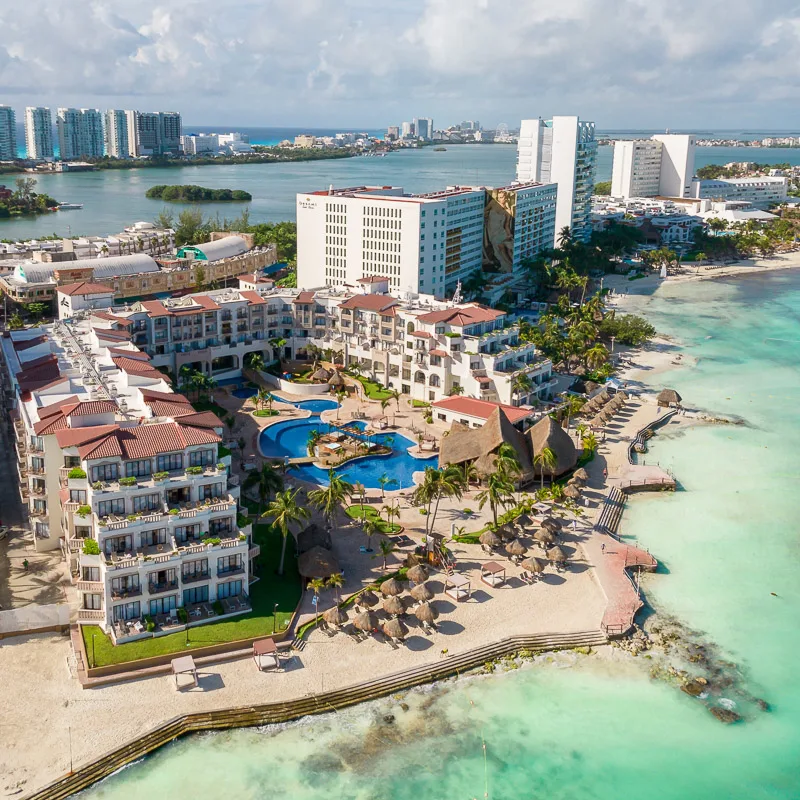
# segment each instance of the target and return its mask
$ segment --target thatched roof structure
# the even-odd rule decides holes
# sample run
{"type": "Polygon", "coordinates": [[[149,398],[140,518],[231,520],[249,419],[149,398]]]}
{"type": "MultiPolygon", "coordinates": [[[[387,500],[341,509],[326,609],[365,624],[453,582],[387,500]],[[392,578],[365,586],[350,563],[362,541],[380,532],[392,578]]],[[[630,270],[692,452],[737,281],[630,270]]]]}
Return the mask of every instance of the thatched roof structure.
{"type": "Polygon", "coordinates": [[[542,573],[546,567],[546,563],[541,559],[533,557],[529,557],[520,562],[523,569],[536,574],[542,573]]]}
{"type": "Polygon", "coordinates": [[[426,602],[432,599],[434,595],[433,591],[425,583],[421,583],[411,588],[410,593],[411,597],[420,602],[426,602]]]}
{"type": "Polygon", "coordinates": [[[403,587],[401,583],[394,578],[389,578],[381,584],[380,589],[381,593],[384,597],[397,596],[403,592],[403,587]]]}
{"type": "Polygon", "coordinates": [[[306,527],[303,531],[299,532],[296,537],[297,550],[299,554],[305,553],[315,547],[320,547],[328,550],[332,550],[332,541],[330,532],[316,524],[312,523],[306,527]]]}
{"type": "Polygon", "coordinates": [[[331,551],[319,546],[315,546],[301,555],[298,559],[298,570],[301,576],[308,578],[327,578],[336,573],[341,571],[338,561],[331,551]]]}
{"type": "Polygon", "coordinates": [[[665,388],[657,395],[657,401],[659,406],[666,406],[681,404],[682,398],[678,392],[673,389],[665,388]]]}
{"type": "Polygon", "coordinates": [[[355,628],[362,631],[369,632],[378,629],[379,621],[375,613],[370,611],[365,611],[356,616],[353,623],[355,628]]]}
{"type": "Polygon", "coordinates": [[[394,617],[383,624],[382,629],[386,636],[393,639],[404,639],[408,632],[407,626],[400,620],[394,617]]]}
{"type": "Polygon", "coordinates": [[[333,625],[343,625],[348,621],[348,616],[345,610],[337,606],[334,606],[323,613],[323,618],[326,623],[333,625]]]}
{"type": "Polygon", "coordinates": [[[558,518],[550,516],[551,517],[546,517],[540,521],[540,526],[552,532],[557,533],[562,527],[562,522],[558,518]]]}
{"type": "Polygon", "coordinates": [[[323,367],[319,367],[311,376],[312,380],[323,382],[327,382],[331,377],[331,373],[327,369],[323,367]]]}
{"type": "Polygon", "coordinates": [[[533,537],[543,548],[550,545],[554,544],[556,540],[554,534],[550,531],[544,528],[542,528],[534,533],[533,537]]]}
{"type": "Polygon", "coordinates": [[[533,521],[528,513],[521,513],[516,519],[517,524],[523,527],[527,527],[533,525],[533,521]]]}
{"type": "Polygon", "coordinates": [[[566,553],[565,553],[560,546],[556,546],[547,551],[547,556],[549,560],[556,563],[565,562],[567,559],[566,553]]]}
{"type": "Polygon", "coordinates": [[[414,610],[415,617],[421,622],[429,624],[433,624],[433,623],[439,614],[436,608],[428,603],[422,603],[414,610]]]}
{"type": "Polygon", "coordinates": [[[527,547],[518,539],[516,539],[505,545],[505,552],[512,556],[523,556],[527,551],[527,547]]]}
{"type": "Polygon", "coordinates": [[[357,603],[366,607],[369,608],[375,607],[379,602],[378,596],[371,590],[367,590],[358,595],[357,599],[357,603]]]}
{"type": "Polygon", "coordinates": [[[405,613],[405,607],[402,600],[396,596],[390,596],[383,601],[382,608],[387,614],[394,615],[400,615],[405,613]]]}
{"type": "Polygon", "coordinates": [[[480,535],[479,540],[480,543],[488,547],[498,547],[501,543],[501,539],[495,532],[488,530],[480,535]]]}
{"type": "Polygon", "coordinates": [[[343,387],[346,383],[342,375],[338,370],[334,370],[327,381],[328,385],[334,387],[343,387]]]}
{"type": "MultiPolygon", "coordinates": [[[[574,467],[579,455],[572,438],[557,422],[548,415],[537,422],[526,434],[528,441],[532,459],[545,448],[550,448],[556,454],[556,464],[552,474],[560,475],[574,467]]],[[[539,468],[534,468],[535,474],[540,472],[539,468]]]]}
{"type": "Polygon", "coordinates": [[[428,571],[423,565],[419,564],[408,569],[407,574],[408,579],[418,585],[428,579],[428,571]]]}

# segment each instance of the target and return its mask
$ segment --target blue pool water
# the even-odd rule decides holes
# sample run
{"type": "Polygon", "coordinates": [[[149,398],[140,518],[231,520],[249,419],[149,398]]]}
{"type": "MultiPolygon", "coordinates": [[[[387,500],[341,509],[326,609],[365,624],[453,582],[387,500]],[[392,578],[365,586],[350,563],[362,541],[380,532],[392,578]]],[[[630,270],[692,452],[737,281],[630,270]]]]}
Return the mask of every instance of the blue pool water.
{"type": "Polygon", "coordinates": [[[303,410],[309,411],[313,414],[317,415],[326,410],[331,410],[337,408],[337,403],[335,400],[327,399],[308,399],[310,400],[299,401],[293,404],[303,410]]]}
{"type": "Polygon", "coordinates": [[[232,391],[232,395],[238,398],[244,399],[252,397],[256,395],[258,390],[255,388],[252,387],[248,388],[239,388],[232,391]]]}
{"type": "MultiPolygon", "coordinates": [[[[352,483],[361,483],[367,488],[380,488],[379,478],[385,473],[396,481],[386,487],[390,490],[413,487],[413,473],[435,463],[436,455],[423,459],[414,458],[406,452],[416,443],[399,434],[384,433],[373,435],[372,441],[391,446],[392,455],[366,457],[336,470],[344,479],[352,483]]],[[[274,424],[264,429],[260,436],[260,445],[263,455],[271,457],[301,457],[307,455],[308,434],[315,429],[323,433],[330,432],[330,426],[320,421],[318,415],[304,420],[293,420],[274,424]]],[[[327,471],[311,465],[303,465],[294,469],[294,474],[304,480],[323,485],[327,485],[327,471]]],[[[301,407],[308,408],[310,403],[327,403],[336,405],[334,401],[315,400],[302,402],[301,407]]],[[[366,427],[366,423],[360,421],[352,424],[362,430],[366,427]]]]}

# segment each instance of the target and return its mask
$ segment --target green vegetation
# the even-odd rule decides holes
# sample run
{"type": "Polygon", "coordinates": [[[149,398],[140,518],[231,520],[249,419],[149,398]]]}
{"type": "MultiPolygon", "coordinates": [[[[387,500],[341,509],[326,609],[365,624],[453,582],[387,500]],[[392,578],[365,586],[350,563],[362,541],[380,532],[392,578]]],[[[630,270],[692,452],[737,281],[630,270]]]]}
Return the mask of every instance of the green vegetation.
{"type": "Polygon", "coordinates": [[[47,213],[52,210],[58,205],[57,201],[45,194],[38,194],[34,192],[37,182],[35,178],[29,177],[22,177],[15,181],[15,190],[8,199],[0,201],[0,219],[24,215],[47,213]]]}
{"type": "Polygon", "coordinates": [[[766,222],[752,220],[731,224],[722,219],[712,218],[708,223],[709,232],[698,226],[693,233],[694,248],[692,254],[695,261],[706,260],[733,260],[750,257],[756,255],[763,257],[771,256],[783,246],[792,245],[800,234],[800,211],[796,209],[783,208],[779,219],[766,222]]]}
{"type": "Polygon", "coordinates": [[[213,189],[192,185],[155,185],[147,190],[145,196],[149,199],[160,199],[166,202],[224,202],[247,201],[252,200],[252,194],[242,190],[220,189],[213,189]]]}
{"type": "Polygon", "coordinates": [[[412,399],[411,404],[413,408],[430,408],[430,402],[421,401],[416,399],[412,399]]]}
{"type": "Polygon", "coordinates": [[[276,621],[278,631],[285,629],[301,597],[301,583],[295,559],[287,564],[283,575],[274,574],[281,558],[282,536],[269,525],[254,525],[252,540],[262,548],[258,561],[262,579],[249,587],[249,595],[252,611],[243,615],[194,627],[190,626],[187,633],[183,631],[156,638],[152,638],[115,646],[98,626],[81,626],[90,666],[92,662],[93,647],[97,667],[156,656],[182,652],[210,645],[270,635],[276,631],[273,625],[276,621]],[[278,607],[277,614],[273,615],[275,603],[278,607]]]}
{"type": "Polygon", "coordinates": [[[119,480],[119,484],[122,486],[136,486],[138,483],[138,478],[134,476],[129,477],[124,477],[119,480]]]}
{"type": "Polygon", "coordinates": [[[721,165],[708,165],[697,169],[696,174],[699,179],[706,179],[733,178],[740,177],[746,174],[759,173],[767,173],[773,169],[778,169],[791,170],[791,165],[787,163],[777,164],[766,164],[750,163],[747,169],[741,169],[738,167],[728,167],[721,165]]]}
{"type": "Polygon", "coordinates": [[[596,195],[609,196],[611,192],[612,181],[604,181],[602,182],[595,182],[594,187],[593,193],[596,195]]]}
{"type": "Polygon", "coordinates": [[[74,467],[69,471],[68,475],[68,479],[85,479],[87,476],[86,472],[80,467],[74,467]]]}
{"type": "Polygon", "coordinates": [[[604,318],[599,327],[600,335],[605,339],[615,338],[617,343],[637,347],[642,345],[656,334],[656,329],[642,317],[630,314],[619,316],[608,316],[604,318]]]}
{"type": "Polygon", "coordinates": [[[280,412],[276,410],[266,409],[259,409],[252,412],[253,416],[262,418],[267,417],[279,416],[280,412]]]}
{"type": "Polygon", "coordinates": [[[375,524],[377,533],[388,535],[398,533],[403,529],[398,523],[390,523],[382,518],[378,510],[371,506],[352,505],[345,509],[346,515],[352,519],[359,520],[363,519],[375,524]]]}
{"type": "Polygon", "coordinates": [[[100,555],[100,548],[98,543],[95,539],[88,538],[84,540],[82,551],[85,555],[100,555]]]}
{"type": "Polygon", "coordinates": [[[84,504],[84,505],[79,506],[76,512],[80,517],[84,518],[92,513],[91,505],[84,504]]]}
{"type": "Polygon", "coordinates": [[[380,401],[381,400],[393,398],[392,390],[386,388],[374,381],[364,376],[353,375],[363,386],[367,398],[380,401]]]}
{"type": "Polygon", "coordinates": [[[218,458],[223,458],[231,456],[232,452],[229,448],[221,444],[218,447],[218,458]]]}

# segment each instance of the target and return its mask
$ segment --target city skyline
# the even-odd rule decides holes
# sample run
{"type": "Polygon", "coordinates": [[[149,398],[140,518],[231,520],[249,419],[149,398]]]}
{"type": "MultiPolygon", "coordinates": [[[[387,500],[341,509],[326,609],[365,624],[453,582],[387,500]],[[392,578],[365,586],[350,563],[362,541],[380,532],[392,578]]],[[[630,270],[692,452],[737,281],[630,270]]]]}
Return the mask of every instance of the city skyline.
{"type": "Polygon", "coordinates": [[[611,18],[597,0],[578,0],[556,8],[540,2],[467,0],[456,8],[436,0],[417,0],[389,10],[352,0],[320,14],[316,1],[264,8],[241,0],[225,6],[199,2],[195,14],[165,3],[134,7],[114,1],[100,9],[80,0],[86,13],[42,15],[37,1],[15,11],[14,20],[0,18],[13,33],[0,58],[0,75],[8,103],[57,107],[192,107],[192,119],[210,124],[271,125],[286,119],[299,126],[345,125],[354,120],[371,129],[405,118],[412,104],[436,120],[471,118],[508,122],[537,115],[579,113],[605,127],[654,129],[759,126],[787,129],[800,125],[800,111],[784,101],[797,95],[797,80],[784,58],[798,42],[797,16],[784,1],[762,9],[751,5],[722,9],[721,3],[626,3],[611,18]],[[500,58],[516,68],[499,70],[500,58]],[[365,71],[365,62],[381,66],[365,71]],[[711,41],[703,32],[714,29],[711,41]]]}

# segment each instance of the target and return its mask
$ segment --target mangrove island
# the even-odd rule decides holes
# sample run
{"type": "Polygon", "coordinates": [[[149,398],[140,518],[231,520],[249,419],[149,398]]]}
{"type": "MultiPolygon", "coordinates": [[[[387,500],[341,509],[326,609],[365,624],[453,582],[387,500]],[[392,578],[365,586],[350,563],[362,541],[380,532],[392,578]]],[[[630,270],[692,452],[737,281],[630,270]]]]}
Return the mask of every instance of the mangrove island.
{"type": "Polygon", "coordinates": [[[194,185],[156,185],[147,190],[146,197],[150,199],[160,199],[167,202],[242,202],[252,200],[252,194],[242,190],[220,189],[212,189],[194,185]]]}

